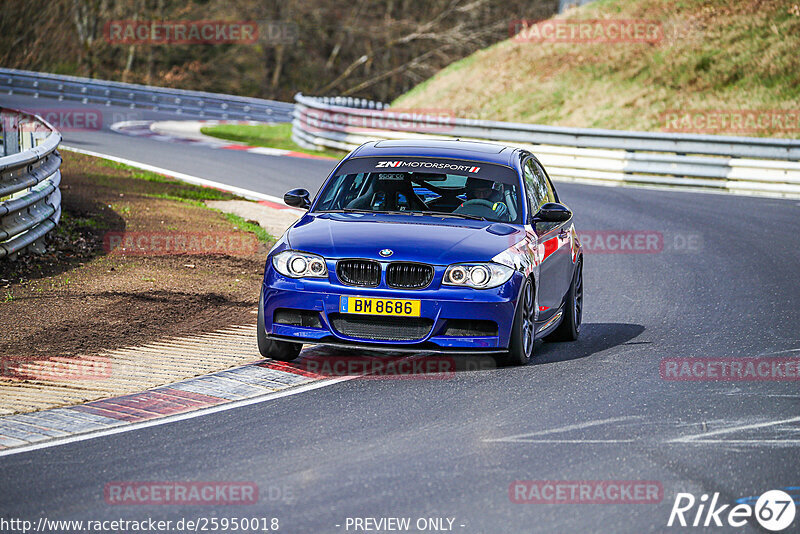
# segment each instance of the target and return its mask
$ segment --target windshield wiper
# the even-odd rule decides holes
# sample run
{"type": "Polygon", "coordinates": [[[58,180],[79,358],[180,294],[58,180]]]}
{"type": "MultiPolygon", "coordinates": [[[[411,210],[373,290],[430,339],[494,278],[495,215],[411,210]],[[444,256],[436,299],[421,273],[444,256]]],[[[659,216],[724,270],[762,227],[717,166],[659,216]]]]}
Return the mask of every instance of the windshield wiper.
{"type": "Polygon", "coordinates": [[[419,212],[396,210],[372,210],[368,209],[346,208],[340,208],[342,209],[328,210],[321,210],[316,213],[358,213],[381,214],[396,214],[411,215],[419,212]]]}
{"type": "Polygon", "coordinates": [[[440,212],[432,211],[421,211],[416,213],[440,217],[449,217],[462,218],[466,219],[487,221],[488,219],[482,216],[472,215],[470,214],[456,213],[440,212]]]}
{"type": "Polygon", "coordinates": [[[326,210],[320,210],[316,213],[380,213],[375,211],[367,209],[347,208],[340,208],[342,209],[326,210]]]}
{"type": "Polygon", "coordinates": [[[466,219],[488,221],[488,219],[484,217],[475,215],[459,213],[454,213],[431,211],[412,211],[390,210],[375,210],[351,208],[340,208],[342,209],[328,210],[321,210],[316,213],[358,213],[381,214],[421,215],[427,215],[439,217],[447,217],[462,218],[466,219]]]}

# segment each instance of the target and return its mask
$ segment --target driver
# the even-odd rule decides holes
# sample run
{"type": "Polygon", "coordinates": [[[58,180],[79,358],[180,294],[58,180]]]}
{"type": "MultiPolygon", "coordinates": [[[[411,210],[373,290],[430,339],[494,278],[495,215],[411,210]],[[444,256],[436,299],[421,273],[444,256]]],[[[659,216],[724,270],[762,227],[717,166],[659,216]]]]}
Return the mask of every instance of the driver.
{"type": "Polygon", "coordinates": [[[491,201],[500,199],[491,198],[497,193],[493,188],[494,181],[488,180],[473,177],[469,177],[466,182],[466,196],[467,200],[480,199],[491,201]]]}
{"type": "Polygon", "coordinates": [[[484,200],[489,205],[497,220],[503,220],[508,218],[508,209],[505,203],[501,201],[502,196],[499,191],[493,189],[494,181],[473,177],[468,177],[465,186],[465,194],[468,202],[472,200],[484,200]]]}

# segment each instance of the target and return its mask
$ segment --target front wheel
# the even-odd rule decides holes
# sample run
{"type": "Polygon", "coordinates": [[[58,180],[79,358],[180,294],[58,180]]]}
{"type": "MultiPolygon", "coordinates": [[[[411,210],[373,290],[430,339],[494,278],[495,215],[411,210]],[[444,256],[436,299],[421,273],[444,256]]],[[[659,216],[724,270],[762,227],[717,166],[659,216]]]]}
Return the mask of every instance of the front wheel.
{"type": "Polygon", "coordinates": [[[264,325],[263,296],[262,294],[259,299],[257,334],[257,341],[259,352],[263,357],[283,361],[291,361],[297,358],[302,348],[302,344],[268,339],[266,334],[264,325]]]}
{"type": "Polygon", "coordinates": [[[498,364],[505,365],[525,365],[530,362],[533,356],[535,340],[535,322],[534,289],[531,279],[526,279],[516,310],[509,345],[509,351],[497,357],[498,364]]]}

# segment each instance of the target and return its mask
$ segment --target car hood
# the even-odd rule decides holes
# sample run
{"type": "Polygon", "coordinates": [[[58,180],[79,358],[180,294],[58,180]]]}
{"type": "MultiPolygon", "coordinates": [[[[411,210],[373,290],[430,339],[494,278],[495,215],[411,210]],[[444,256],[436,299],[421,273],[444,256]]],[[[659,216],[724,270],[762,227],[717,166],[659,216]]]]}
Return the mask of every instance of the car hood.
{"type": "Polygon", "coordinates": [[[521,227],[498,223],[451,218],[390,214],[337,213],[333,214],[307,214],[287,232],[288,245],[293,249],[319,254],[329,258],[368,258],[380,260],[411,261],[442,265],[459,262],[476,261],[487,261],[520,240],[524,234],[521,227]],[[378,253],[384,249],[389,249],[394,252],[388,257],[383,257],[378,253]]]}

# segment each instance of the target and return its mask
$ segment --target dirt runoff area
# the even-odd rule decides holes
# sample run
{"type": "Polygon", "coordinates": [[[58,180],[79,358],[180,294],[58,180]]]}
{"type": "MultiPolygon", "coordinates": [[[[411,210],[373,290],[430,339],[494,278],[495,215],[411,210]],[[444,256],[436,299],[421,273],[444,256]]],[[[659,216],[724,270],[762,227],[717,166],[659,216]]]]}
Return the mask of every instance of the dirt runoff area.
{"type": "MultiPolygon", "coordinates": [[[[275,239],[253,220],[222,212],[228,203],[240,209],[228,210],[259,213],[255,218],[273,222],[269,229],[276,234],[293,222],[282,210],[272,210],[213,189],[197,187],[111,162],[62,151],[62,218],[60,226],[48,238],[47,254],[0,261],[0,360],[0,386],[43,383],[14,371],[13,362],[90,356],[104,350],[135,346],[167,337],[201,334],[234,325],[255,324],[255,314],[266,253],[275,239]],[[215,210],[204,204],[213,201],[215,210]]],[[[220,362],[222,368],[243,362],[220,362]]],[[[261,358],[256,352],[249,361],[261,358]]]]}

